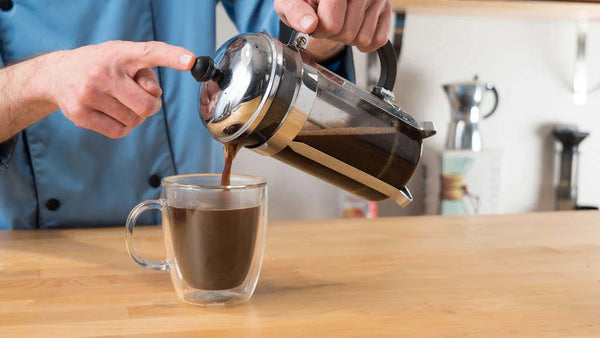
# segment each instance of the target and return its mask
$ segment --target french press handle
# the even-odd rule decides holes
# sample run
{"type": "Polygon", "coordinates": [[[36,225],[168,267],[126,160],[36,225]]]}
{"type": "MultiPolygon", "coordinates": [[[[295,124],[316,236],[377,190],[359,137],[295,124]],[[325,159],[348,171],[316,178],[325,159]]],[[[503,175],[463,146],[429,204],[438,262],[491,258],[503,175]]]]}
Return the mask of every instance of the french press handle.
{"type": "MultiPolygon", "coordinates": [[[[396,78],[397,68],[397,61],[395,50],[389,38],[385,45],[376,50],[379,58],[381,67],[379,79],[377,85],[373,88],[372,93],[381,98],[394,95],[392,94],[396,78]],[[387,93],[382,93],[382,89],[386,89],[387,93]]],[[[300,49],[305,49],[308,43],[309,35],[293,30],[288,44],[300,49]]]]}

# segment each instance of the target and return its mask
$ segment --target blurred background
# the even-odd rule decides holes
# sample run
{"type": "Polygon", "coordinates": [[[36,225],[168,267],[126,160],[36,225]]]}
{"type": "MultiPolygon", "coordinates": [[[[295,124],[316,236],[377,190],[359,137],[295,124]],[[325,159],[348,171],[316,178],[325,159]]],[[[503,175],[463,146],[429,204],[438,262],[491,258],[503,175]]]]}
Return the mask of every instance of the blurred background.
{"type": "MultiPolygon", "coordinates": [[[[425,140],[422,164],[408,186],[415,200],[404,210],[391,201],[377,202],[378,217],[406,215],[480,213],[518,213],[556,209],[561,166],[570,166],[568,191],[578,208],[597,207],[600,203],[600,51],[600,12],[593,4],[557,7],[555,2],[514,2],[516,7],[512,8],[510,2],[478,1],[462,1],[449,5],[433,1],[395,1],[394,28],[389,34],[399,54],[399,60],[395,96],[401,107],[418,120],[435,122],[438,134],[425,140]],[[448,95],[442,86],[484,86],[490,84],[498,91],[497,108],[493,115],[478,122],[483,147],[480,151],[453,149],[447,145],[453,112],[448,95]],[[454,189],[461,197],[442,197],[442,186],[449,184],[447,170],[461,171],[458,184],[454,189]],[[578,145],[565,145],[557,140],[556,130],[587,134],[578,145]]],[[[269,185],[269,216],[271,220],[300,219],[321,219],[341,217],[348,204],[348,195],[332,186],[275,160],[243,149],[234,162],[233,173],[253,174],[267,178],[269,185]]],[[[366,55],[355,49],[354,54],[357,82],[361,87],[369,88],[378,74],[377,54],[366,55]]],[[[238,32],[220,6],[218,12],[217,47],[238,32]]],[[[493,108],[495,101],[491,91],[484,91],[479,108],[483,114],[493,108]]]]}

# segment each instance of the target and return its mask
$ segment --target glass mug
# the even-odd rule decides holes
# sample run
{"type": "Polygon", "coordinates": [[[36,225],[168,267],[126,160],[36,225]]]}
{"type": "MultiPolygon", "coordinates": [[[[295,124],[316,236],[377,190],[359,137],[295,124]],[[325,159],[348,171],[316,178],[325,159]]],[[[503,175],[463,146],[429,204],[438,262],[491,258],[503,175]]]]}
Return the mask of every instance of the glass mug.
{"type": "Polygon", "coordinates": [[[257,284],[264,252],[267,217],[266,180],[257,177],[238,175],[231,175],[231,186],[220,186],[221,174],[194,174],[165,177],[161,183],[161,199],[144,201],[136,206],[131,212],[127,220],[126,231],[126,244],[130,255],[137,264],[148,270],[170,271],[172,282],[179,298],[185,302],[197,305],[226,305],[247,301],[252,295],[257,284]],[[154,262],[144,259],[134,246],[133,233],[138,216],[147,209],[157,209],[161,211],[163,231],[167,258],[161,262],[154,262]]]}

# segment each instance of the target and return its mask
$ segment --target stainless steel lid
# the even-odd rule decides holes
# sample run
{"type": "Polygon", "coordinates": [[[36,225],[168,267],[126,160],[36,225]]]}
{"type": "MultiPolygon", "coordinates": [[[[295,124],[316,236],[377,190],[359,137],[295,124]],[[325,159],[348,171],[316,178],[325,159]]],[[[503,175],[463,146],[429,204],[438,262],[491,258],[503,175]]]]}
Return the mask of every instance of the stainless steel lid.
{"type": "Polygon", "coordinates": [[[201,87],[199,97],[199,109],[202,119],[212,136],[217,140],[224,143],[242,139],[256,128],[271,105],[272,99],[278,87],[282,61],[280,44],[276,43],[272,37],[264,33],[239,35],[229,40],[219,48],[212,64],[210,58],[198,58],[192,73],[198,81],[205,81],[201,87]]]}

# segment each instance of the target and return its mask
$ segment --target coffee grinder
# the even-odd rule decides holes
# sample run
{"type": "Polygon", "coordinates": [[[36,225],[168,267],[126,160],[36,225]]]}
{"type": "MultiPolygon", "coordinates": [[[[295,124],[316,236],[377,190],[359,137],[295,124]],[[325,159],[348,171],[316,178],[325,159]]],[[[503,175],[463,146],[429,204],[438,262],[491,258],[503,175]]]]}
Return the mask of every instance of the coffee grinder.
{"type": "Polygon", "coordinates": [[[557,148],[555,166],[555,176],[557,180],[555,187],[556,191],[556,197],[555,210],[597,209],[597,207],[577,206],[578,182],[579,154],[579,144],[590,134],[587,132],[579,131],[577,127],[573,125],[557,125],[553,130],[552,134],[556,139],[557,148]]]}

